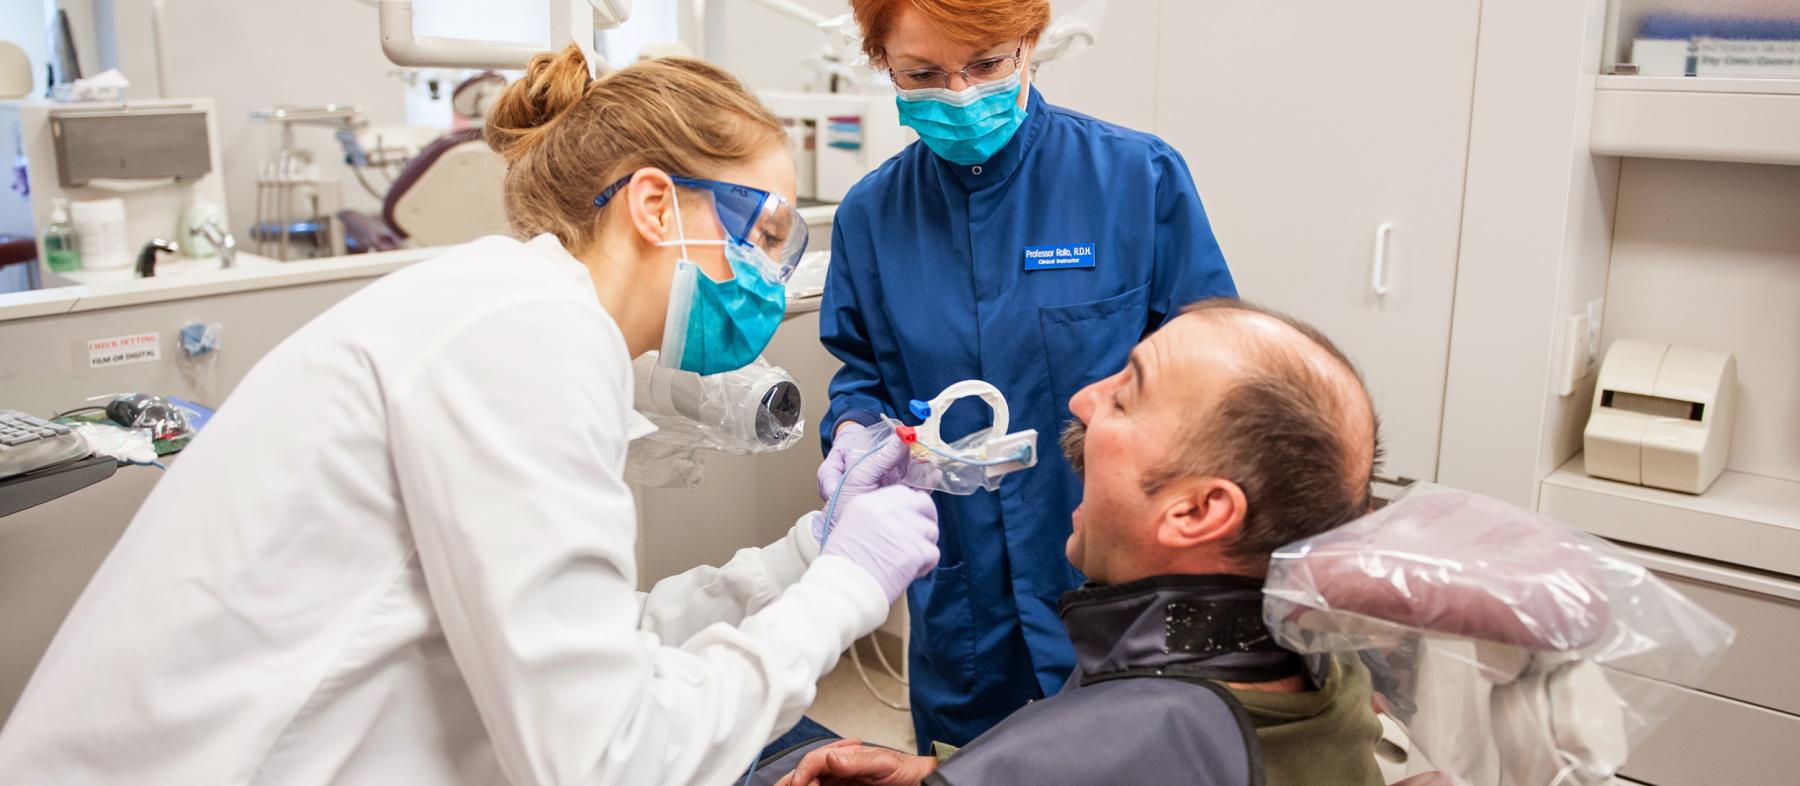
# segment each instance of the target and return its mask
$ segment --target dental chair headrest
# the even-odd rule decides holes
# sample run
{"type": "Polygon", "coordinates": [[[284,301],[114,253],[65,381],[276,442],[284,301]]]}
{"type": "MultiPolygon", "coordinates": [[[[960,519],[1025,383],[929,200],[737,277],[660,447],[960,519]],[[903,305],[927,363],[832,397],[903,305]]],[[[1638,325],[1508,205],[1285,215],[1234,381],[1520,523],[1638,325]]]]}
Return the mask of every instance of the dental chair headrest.
{"type": "Polygon", "coordinates": [[[1417,630],[1455,635],[1538,651],[1573,651],[1594,644],[1608,629],[1608,600],[1599,583],[1601,557],[1568,530],[1545,519],[1486,497],[1457,493],[1426,493],[1405,499],[1292,550],[1277,552],[1271,566],[1271,585],[1293,583],[1274,581],[1277,571],[1304,579],[1325,607],[1417,630]]]}
{"type": "Polygon", "coordinates": [[[449,132],[435,139],[410,160],[393,182],[383,200],[381,219],[404,238],[411,234],[396,218],[396,206],[405,195],[442,156],[459,145],[482,140],[482,128],[476,127],[449,132]]]}
{"type": "Polygon", "coordinates": [[[1634,742],[1641,742],[1683,697],[1682,692],[1716,664],[1734,635],[1729,626],[1667,585],[1614,544],[1485,496],[1419,483],[1387,507],[1349,524],[1285,547],[1273,554],[1264,587],[1264,619],[1280,646],[1305,654],[1359,651],[1377,676],[1373,693],[1434,767],[1474,786],[1599,786],[1610,782],[1634,742]]]}

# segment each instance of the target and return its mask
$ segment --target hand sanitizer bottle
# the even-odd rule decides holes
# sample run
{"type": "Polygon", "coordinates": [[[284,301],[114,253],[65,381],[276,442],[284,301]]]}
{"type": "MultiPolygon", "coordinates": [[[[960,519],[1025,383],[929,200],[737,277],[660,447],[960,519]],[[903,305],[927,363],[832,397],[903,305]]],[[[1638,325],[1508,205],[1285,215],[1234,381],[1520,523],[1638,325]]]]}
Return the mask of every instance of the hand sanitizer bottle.
{"type": "Polygon", "coordinates": [[[67,200],[59,198],[54,200],[51,215],[51,222],[44,232],[43,245],[46,261],[51,271],[61,273],[81,270],[81,255],[79,249],[78,236],[70,222],[67,200]]]}

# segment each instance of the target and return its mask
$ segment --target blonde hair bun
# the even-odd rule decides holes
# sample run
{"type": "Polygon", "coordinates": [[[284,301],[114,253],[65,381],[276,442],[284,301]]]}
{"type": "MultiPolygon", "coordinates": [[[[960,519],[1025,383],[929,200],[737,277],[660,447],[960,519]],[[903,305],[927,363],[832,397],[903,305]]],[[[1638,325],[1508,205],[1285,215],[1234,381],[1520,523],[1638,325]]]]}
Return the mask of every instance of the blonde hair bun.
{"type": "Polygon", "coordinates": [[[506,89],[493,108],[486,127],[486,140],[508,163],[502,193],[513,234],[523,239],[550,232],[571,250],[586,249],[597,237],[603,220],[594,199],[607,185],[644,167],[671,174],[705,178],[772,150],[785,151],[787,137],[782,124],[732,75],[704,61],[680,58],[641,61],[590,81],[582,52],[573,45],[556,54],[539,54],[524,77],[506,89]]]}
{"type": "Polygon", "coordinates": [[[492,108],[486,121],[484,136],[488,144],[510,164],[518,160],[541,140],[554,122],[583,101],[592,80],[587,60],[580,48],[572,43],[558,53],[542,52],[533,57],[524,76],[505,89],[492,108]]]}

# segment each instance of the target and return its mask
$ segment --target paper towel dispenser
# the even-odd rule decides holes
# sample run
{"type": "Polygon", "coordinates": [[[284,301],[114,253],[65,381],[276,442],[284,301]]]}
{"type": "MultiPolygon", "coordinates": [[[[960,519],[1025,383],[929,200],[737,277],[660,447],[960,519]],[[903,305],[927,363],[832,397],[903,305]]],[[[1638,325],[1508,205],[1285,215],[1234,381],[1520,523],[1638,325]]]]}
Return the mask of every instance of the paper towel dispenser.
{"type": "Polygon", "coordinates": [[[212,171],[206,110],[200,109],[159,108],[151,109],[90,110],[74,109],[53,112],[50,122],[60,184],[66,188],[80,187],[99,180],[199,179],[212,171]]]}
{"type": "Polygon", "coordinates": [[[1729,354],[1620,338],[1609,348],[1601,368],[1591,412],[1584,434],[1585,466],[1590,476],[1696,494],[1704,492],[1725,468],[1732,436],[1737,385],[1735,359],[1729,354]]]}

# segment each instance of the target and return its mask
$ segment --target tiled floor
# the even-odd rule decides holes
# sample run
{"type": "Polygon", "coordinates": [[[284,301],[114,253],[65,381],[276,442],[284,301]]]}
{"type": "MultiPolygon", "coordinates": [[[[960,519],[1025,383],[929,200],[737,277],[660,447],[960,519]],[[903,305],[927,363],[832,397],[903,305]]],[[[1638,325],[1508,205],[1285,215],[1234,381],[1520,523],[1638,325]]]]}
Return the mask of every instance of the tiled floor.
{"type": "MultiPolygon", "coordinates": [[[[816,701],[806,714],[841,735],[910,752],[915,750],[914,735],[909,713],[892,709],[877,702],[859,677],[847,654],[834,670],[820,680],[816,701]]],[[[905,690],[880,667],[869,644],[861,642],[863,664],[871,683],[888,700],[904,704],[905,690]]]]}

